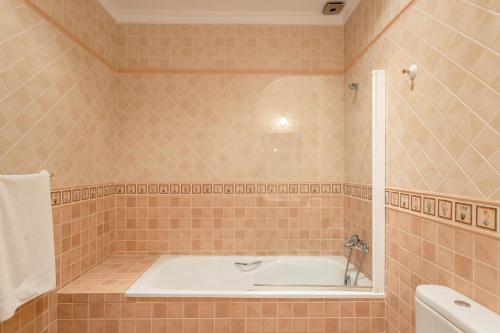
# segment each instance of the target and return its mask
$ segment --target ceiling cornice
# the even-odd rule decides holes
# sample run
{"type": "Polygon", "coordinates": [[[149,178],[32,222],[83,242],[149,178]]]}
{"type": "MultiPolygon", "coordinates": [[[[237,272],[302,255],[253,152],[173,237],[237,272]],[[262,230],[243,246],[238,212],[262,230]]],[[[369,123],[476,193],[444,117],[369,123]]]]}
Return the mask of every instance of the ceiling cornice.
{"type": "Polygon", "coordinates": [[[311,12],[298,13],[296,12],[223,12],[203,12],[155,11],[151,10],[145,11],[132,11],[122,10],[114,0],[97,0],[114,19],[118,23],[153,24],[249,24],[272,25],[343,25],[347,20],[359,2],[359,0],[350,0],[350,4],[344,10],[340,15],[326,16],[321,13],[311,12]]]}

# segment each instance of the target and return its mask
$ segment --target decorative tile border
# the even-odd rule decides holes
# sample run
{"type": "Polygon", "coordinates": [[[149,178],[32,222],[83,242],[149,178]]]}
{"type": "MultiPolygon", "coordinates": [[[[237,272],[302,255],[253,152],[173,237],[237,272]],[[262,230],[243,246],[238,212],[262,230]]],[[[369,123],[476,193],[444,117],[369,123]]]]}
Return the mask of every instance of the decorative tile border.
{"type": "Polygon", "coordinates": [[[89,200],[114,195],[116,192],[116,184],[104,184],[102,185],[88,186],[64,189],[51,191],[51,202],[52,206],[58,206],[72,203],[73,202],[77,202],[89,200]]]}
{"type": "Polygon", "coordinates": [[[120,195],[127,194],[145,195],[166,194],[175,195],[208,194],[230,194],[241,195],[258,194],[282,195],[286,194],[309,195],[340,195],[342,194],[367,200],[372,200],[372,191],[371,186],[359,184],[347,183],[211,183],[119,183],[58,190],[51,191],[51,197],[52,205],[55,206],[116,194],[120,195]]]}
{"type": "Polygon", "coordinates": [[[172,195],[225,194],[243,195],[244,194],[276,194],[280,195],[287,194],[314,195],[342,194],[342,183],[236,183],[127,183],[119,183],[117,184],[111,184],[81,187],[79,188],[59,189],[51,192],[51,200],[52,206],[57,206],[116,194],[121,195],[159,195],[168,194],[172,195]]]}
{"type": "Polygon", "coordinates": [[[436,219],[445,222],[452,223],[477,230],[481,230],[500,233],[499,223],[499,215],[500,205],[493,202],[487,202],[479,200],[469,199],[439,194],[407,191],[389,188],[385,190],[385,206],[419,216],[436,219]]]}
{"type": "Polygon", "coordinates": [[[343,183],[343,193],[346,195],[353,197],[361,198],[362,199],[371,201],[372,199],[372,190],[371,186],[362,184],[347,183],[343,183]]]}
{"type": "MultiPolygon", "coordinates": [[[[288,194],[307,195],[345,195],[368,200],[372,200],[372,188],[367,185],[347,183],[117,183],[56,190],[51,192],[51,202],[53,207],[112,195],[133,195],[199,195],[204,194],[225,195],[284,195],[288,194]]],[[[385,202],[386,206],[408,212],[415,215],[435,218],[439,220],[488,231],[499,232],[499,215],[500,205],[477,200],[441,195],[387,188],[385,192],[385,202]]]]}
{"type": "MultiPolygon", "coordinates": [[[[329,194],[342,194],[342,183],[120,183],[115,185],[116,189],[116,194],[162,194],[185,195],[210,194],[226,194],[230,195],[267,194],[276,195],[289,194],[318,194],[322,195],[329,194]]],[[[371,191],[367,187],[361,192],[363,197],[371,195],[371,191]]]]}

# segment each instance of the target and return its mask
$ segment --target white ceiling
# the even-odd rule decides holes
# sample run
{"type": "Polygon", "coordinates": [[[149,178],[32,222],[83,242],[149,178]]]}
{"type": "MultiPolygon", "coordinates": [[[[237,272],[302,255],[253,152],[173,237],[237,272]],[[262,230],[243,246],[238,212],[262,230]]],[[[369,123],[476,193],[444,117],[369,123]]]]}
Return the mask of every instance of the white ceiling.
{"type": "Polygon", "coordinates": [[[121,23],[182,24],[271,24],[281,25],[285,24],[308,25],[342,25],[347,19],[357,5],[360,0],[346,0],[346,5],[340,15],[325,16],[321,13],[327,0],[98,0],[117,22],[121,23]]]}

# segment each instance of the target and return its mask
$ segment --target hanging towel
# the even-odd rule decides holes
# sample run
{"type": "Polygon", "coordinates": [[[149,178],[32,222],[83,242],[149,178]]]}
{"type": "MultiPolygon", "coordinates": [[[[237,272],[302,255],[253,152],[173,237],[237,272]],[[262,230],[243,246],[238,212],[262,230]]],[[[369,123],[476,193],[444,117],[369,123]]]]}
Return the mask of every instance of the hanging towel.
{"type": "Polygon", "coordinates": [[[22,175],[0,175],[0,322],[12,317],[16,309],[23,303],[56,288],[55,261],[49,175],[45,170],[38,174],[22,175]]]}

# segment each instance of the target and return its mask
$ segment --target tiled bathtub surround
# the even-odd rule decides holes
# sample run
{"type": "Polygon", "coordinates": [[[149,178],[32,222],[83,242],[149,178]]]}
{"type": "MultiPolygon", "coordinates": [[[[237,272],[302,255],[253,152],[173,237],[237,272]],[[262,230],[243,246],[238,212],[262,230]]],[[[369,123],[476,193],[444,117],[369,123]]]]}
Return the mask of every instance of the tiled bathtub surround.
{"type": "Polygon", "coordinates": [[[43,295],[23,305],[18,309],[13,317],[3,322],[0,322],[0,332],[4,333],[23,332],[21,333],[28,332],[57,333],[57,294],[55,291],[43,295]]]}
{"type": "Polygon", "coordinates": [[[416,286],[423,283],[440,284],[447,285],[468,296],[500,314],[500,299],[499,295],[500,277],[500,242],[495,235],[481,234],[470,232],[423,217],[412,216],[408,213],[387,208],[386,213],[387,222],[386,227],[386,280],[388,332],[409,332],[414,330],[415,324],[415,310],[414,299],[416,286]]]}
{"type": "Polygon", "coordinates": [[[159,258],[159,255],[122,253],[120,254],[115,254],[86,273],[76,280],[60,289],[58,293],[67,294],[94,293],[125,293],[128,288],[159,258]]]}
{"type": "Polygon", "coordinates": [[[385,332],[385,305],[383,299],[265,299],[189,298],[126,298],[123,293],[137,277],[150,266],[157,256],[129,255],[115,255],[61,290],[58,296],[58,331],[67,333],[96,332],[106,331],[106,333],[131,332],[143,333],[148,332],[198,332],[202,333],[217,332],[225,333],[234,332],[326,332],[330,333],[343,332],[385,332]]]}
{"type": "Polygon", "coordinates": [[[111,253],[111,246],[115,237],[115,200],[114,196],[108,196],[67,204],[60,207],[54,207],[53,212],[56,258],[57,280],[57,286],[63,286],[72,281],[88,270],[108,257],[111,253]]]}
{"type": "MultiPolygon", "coordinates": [[[[362,262],[363,256],[362,252],[358,251],[353,251],[352,256],[352,261],[356,266],[363,273],[371,279],[372,275],[372,215],[372,203],[370,200],[364,199],[349,195],[344,195],[344,236],[357,235],[370,246],[369,252],[364,257],[365,262],[362,262]]],[[[349,255],[346,249],[345,256],[349,255]]]]}
{"type": "MultiPolygon", "coordinates": [[[[333,184],[338,194],[332,194],[332,184],[167,184],[169,194],[147,194],[147,184],[117,185],[117,192],[127,191],[127,194],[116,194],[116,242],[113,250],[149,253],[224,255],[234,254],[247,255],[341,255],[343,251],[343,199],[340,193],[340,184],[333,184]],[[143,194],[129,194],[144,186],[143,194]],[[206,189],[215,192],[210,194],[200,192],[206,189]],[[299,193],[288,193],[289,189],[299,193]]],[[[161,191],[162,184],[152,184],[159,190],[161,191]]]]}
{"type": "Polygon", "coordinates": [[[71,333],[104,331],[109,333],[128,332],[134,333],[145,332],[208,333],[213,332],[226,333],[249,332],[247,333],[274,332],[319,332],[330,333],[343,332],[347,333],[362,332],[384,332],[385,327],[384,316],[384,300],[352,299],[333,300],[313,299],[215,299],[205,298],[201,299],[191,298],[168,299],[160,298],[126,298],[119,294],[60,294],[58,298],[58,331],[71,333]]]}

